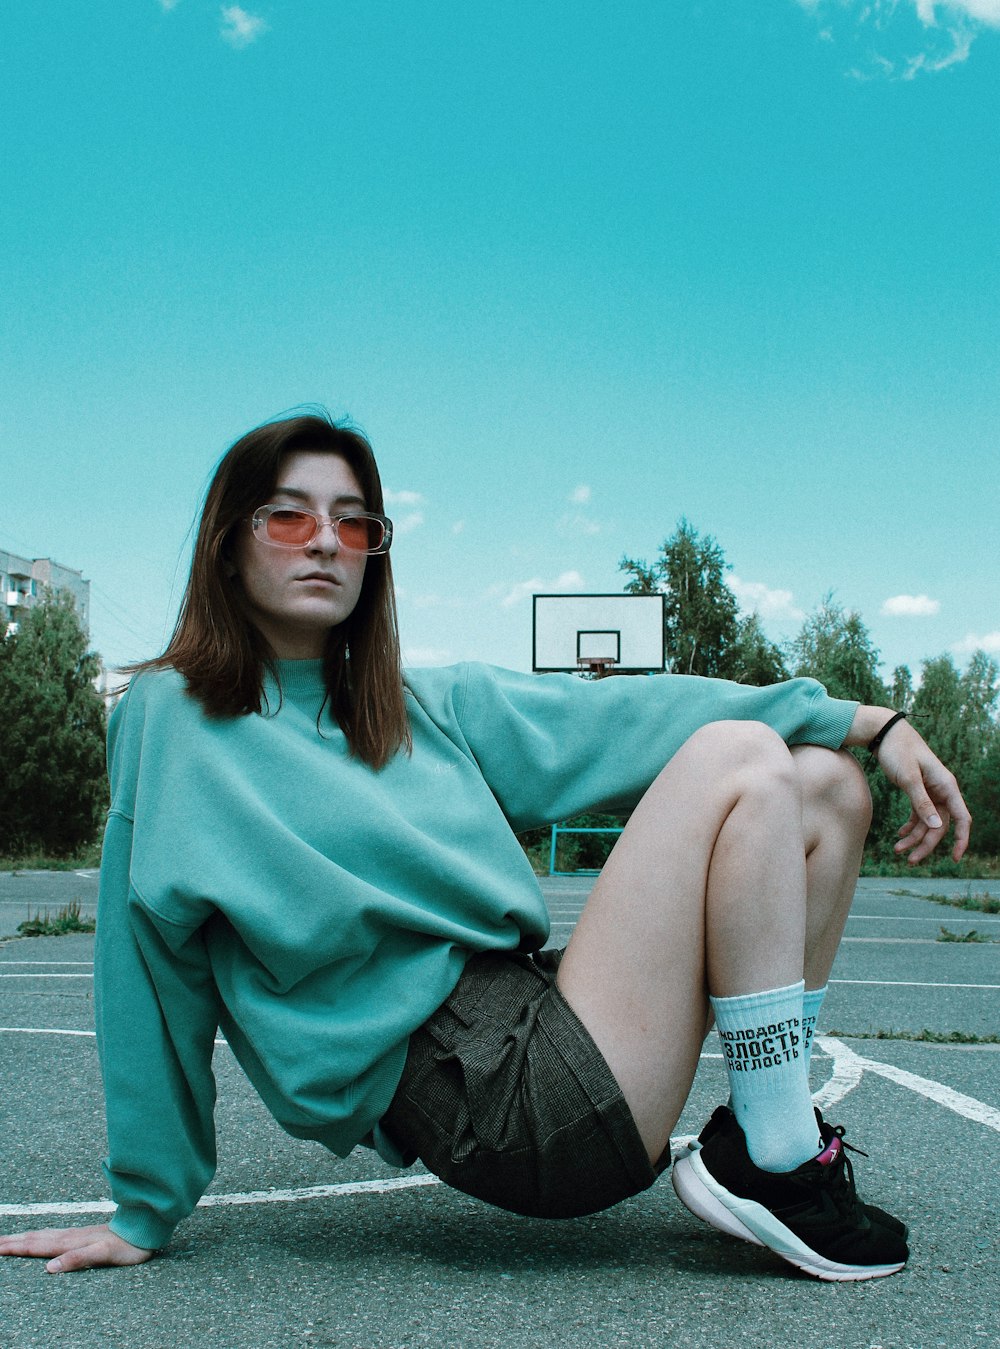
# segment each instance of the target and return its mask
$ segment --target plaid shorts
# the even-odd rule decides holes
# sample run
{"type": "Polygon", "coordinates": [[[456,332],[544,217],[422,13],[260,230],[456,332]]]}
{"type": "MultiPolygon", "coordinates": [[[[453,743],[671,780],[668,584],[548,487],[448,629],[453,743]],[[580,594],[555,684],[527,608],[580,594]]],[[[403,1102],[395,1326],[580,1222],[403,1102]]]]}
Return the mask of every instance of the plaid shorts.
{"type": "Polygon", "coordinates": [[[597,1212],[647,1188],[657,1178],[621,1090],[592,1038],[554,983],[561,951],[530,954],[490,952],[471,957],[453,993],[411,1038],[403,1076],[381,1126],[403,1151],[418,1156],[430,1171],[452,1187],[504,1209],[534,1217],[566,1218],[597,1212]]]}

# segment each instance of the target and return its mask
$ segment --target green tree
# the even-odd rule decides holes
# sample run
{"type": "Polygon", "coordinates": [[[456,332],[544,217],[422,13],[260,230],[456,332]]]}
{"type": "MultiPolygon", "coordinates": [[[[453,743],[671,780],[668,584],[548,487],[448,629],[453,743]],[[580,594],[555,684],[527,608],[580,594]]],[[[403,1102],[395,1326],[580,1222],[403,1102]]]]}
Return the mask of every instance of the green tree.
{"type": "Polygon", "coordinates": [[[0,849],[9,853],[38,850],[54,855],[70,855],[95,839],[106,806],[104,705],[92,682],[101,669],[97,657],[89,651],[69,594],[47,594],[28,613],[17,629],[0,643],[0,818],[3,822],[0,849]]]}
{"type": "Polygon", "coordinates": [[[982,650],[976,650],[961,678],[963,735],[961,747],[964,761],[957,772],[974,820],[973,846],[980,852],[1000,854],[1000,725],[997,721],[998,681],[1000,674],[997,663],[982,650]]]}
{"type": "Polygon", "coordinates": [[[973,775],[968,782],[960,781],[973,817],[972,847],[976,852],[1000,856],[1000,726],[994,723],[982,756],[973,775]]]}
{"type": "Polygon", "coordinates": [[[738,608],[735,596],[725,582],[725,574],[729,567],[721,548],[710,535],[702,539],[690,522],[682,518],[674,535],[662,544],[659,557],[651,565],[625,557],[620,564],[620,569],[632,575],[625,591],[634,594],[663,594],[665,598],[665,642],[668,668],[675,673],[728,677],[730,654],[738,632],[738,608]]]}
{"type": "Polygon", "coordinates": [[[921,684],[914,697],[913,712],[921,733],[941,760],[959,777],[964,757],[962,705],[963,699],[960,675],[951,656],[944,655],[923,661],[921,684]]]}
{"type": "Polygon", "coordinates": [[[833,697],[856,700],[865,704],[888,705],[889,694],[879,675],[880,654],[859,614],[855,611],[847,612],[828,594],[817,611],[805,619],[802,629],[790,645],[791,666],[795,675],[809,675],[819,680],[833,697]]]}
{"type": "Polygon", "coordinates": [[[788,672],[781,649],[765,636],[758,614],[752,613],[743,617],[739,621],[736,639],[732,652],[730,679],[760,687],[783,681],[788,678],[788,672]]]}
{"type": "Polygon", "coordinates": [[[961,715],[964,749],[970,760],[981,759],[985,754],[992,736],[996,731],[996,717],[1000,666],[981,649],[973,653],[959,681],[961,696],[961,715]]]}
{"type": "Polygon", "coordinates": [[[913,707],[914,693],[912,674],[908,666],[899,665],[893,671],[890,686],[891,705],[897,710],[911,712],[913,707]]]}
{"type": "Polygon", "coordinates": [[[724,579],[730,567],[721,548],[712,536],[701,537],[695,527],[682,517],[673,536],[665,540],[653,564],[623,556],[619,568],[630,575],[625,591],[638,595],[661,594],[665,596],[665,644],[668,670],[678,673],[728,678],[753,683],[770,683],[787,676],[780,651],[765,636],[756,615],[740,618],[736,597],[724,579]]]}
{"type": "Polygon", "coordinates": [[[996,718],[1000,672],[996,662],[982,650],[974,652],[965,671],[960,674],[950,656],[945,655],[924,662],[922,683],[914,698],[914,714],[922,716],[918,727],[930,745],[956,775],[974,818],[973,845],[977,852],[1000,853],[1000,730],[996,718]]]}
{"type": "MultiPolygon", "coordinates": [[[[823,683],[832,696],[871,705],[889,705],[890,695],[879,675],[880,654],[859,614],[855,611],[848,612],[828,594],[816,612],[806,618],[801,630],[790,646],[791,665],[795,676],[812,676],[823,683]]],[[[895,791],[874,764],[869,765],[865,753],[855,753],[865,770],[873,801],[873,819],[868,841],[869,851],[879,858],[891,858],[897,829],[908,816],[908,808],[900,794],[895,791]]]]}

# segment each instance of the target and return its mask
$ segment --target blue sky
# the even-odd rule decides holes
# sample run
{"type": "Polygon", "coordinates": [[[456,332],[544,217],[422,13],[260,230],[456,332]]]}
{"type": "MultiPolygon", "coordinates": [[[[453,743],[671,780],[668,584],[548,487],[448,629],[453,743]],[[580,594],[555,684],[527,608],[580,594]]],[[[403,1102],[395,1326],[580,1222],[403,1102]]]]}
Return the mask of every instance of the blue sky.
{"type": "Polygon", "coordinates": [[[248,0],[244,7],[199,0],[34,0],[1,16],[0,142],[6,189],[0,215],[0,304],[7,347],[0,371],[0,547],[81,568],[93,584],[92,641],[110,665],[155,654],[168,636],[185,576],[190,526],[213,462],[249,426],[306,402],[352,417],[373,439],[398,526],[394,554],[404,648],[418,664],[473,658],[530,668],[532,590],[620,591],[622,553],[650,559],[682,515],[718,540],[732,565],[732,586],[775,639],[788,639],[828,591],[867,621],[886,666],[985,646],[1000,657],[998,500],[1000,496],[1000,0],[815,0],[467,5],[447,0],[248,0]]]}

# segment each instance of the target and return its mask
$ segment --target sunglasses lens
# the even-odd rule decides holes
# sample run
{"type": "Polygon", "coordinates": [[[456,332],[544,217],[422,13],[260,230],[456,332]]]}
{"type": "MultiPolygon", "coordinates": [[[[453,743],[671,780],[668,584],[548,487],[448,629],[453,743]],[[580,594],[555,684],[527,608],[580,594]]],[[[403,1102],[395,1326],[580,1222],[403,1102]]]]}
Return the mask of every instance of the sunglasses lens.
{"type": "Polygon", "coordinates": [[[267,519],[266,530],[268,539],[279,544],[297,546],[304,546],[315,534],[316,522],[313,516],[304,512],[287,509],[271,512],[267,519]]]}
{"type": "Polygon", "coordinates": [[[384,528],[380,521],[360,516],[348,516],[340,519],[338,523],[338,535],[343,546],[355,550],[368,552],[377,550],[381,546],[384,536],[384,528]]]}
{"type": "MultiPolygon", "coordinates": [[[[254,528],[258,536],[275,545],[290,547],[305,547],[311,543],[325,522],[325,517],[319,517],[308,511],[282,507],[272,508],[268,507],[254,518],[254,528]],[[263,521],[263,533],[259,532],[263,521]]],[[[380,520],[361,515],[351,516],[335,517],[335,528],[340,545],[351,550],[369,553],[382,551],[388,530],[380,520]]]]}

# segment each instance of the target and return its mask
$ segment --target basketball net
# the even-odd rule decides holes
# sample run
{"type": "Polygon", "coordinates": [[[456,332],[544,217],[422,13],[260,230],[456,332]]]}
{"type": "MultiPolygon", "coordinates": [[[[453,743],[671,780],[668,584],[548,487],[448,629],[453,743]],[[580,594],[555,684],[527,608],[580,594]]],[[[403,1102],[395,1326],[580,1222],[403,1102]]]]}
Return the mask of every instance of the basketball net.
{"type": "Polygon", "coordinates": [[[589,674],[592,679],[599,679],[610,673],[617,663],[614,658],[607,656],[580,656],[576,658],[579,672],[589,674]]]}

